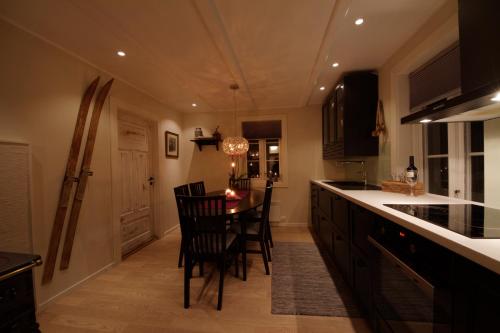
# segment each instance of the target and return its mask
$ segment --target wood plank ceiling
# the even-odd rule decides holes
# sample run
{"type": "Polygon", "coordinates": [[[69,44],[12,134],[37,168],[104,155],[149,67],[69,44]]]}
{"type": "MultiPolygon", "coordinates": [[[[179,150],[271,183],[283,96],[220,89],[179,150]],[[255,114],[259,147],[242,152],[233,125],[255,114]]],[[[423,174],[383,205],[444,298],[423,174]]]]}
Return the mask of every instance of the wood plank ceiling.
{"type": "Polygon", "coordinates": [[[342,72],[353,70],[379,68],[446,0],[422,1],[418,0],[164,0],[4,0],[0,2],[0,17],[28,31],[35,33],[107,71],[174,109],[189,112],[232,110],[233,102],[229,86],[233,82],[240,84],[239,109],[246,110],[299,107],[320,104],[342,72]],[[353,20],[362,16],[366,22],[357,27],[353,20]],[[116,56],[118,49],[127,52],[125,57],[116,56]],[[334,61],[341,64],[336,69],[331,66],[334,61]],[[327,88],[323,91],[319,90],[320,85],[327,88]]]}

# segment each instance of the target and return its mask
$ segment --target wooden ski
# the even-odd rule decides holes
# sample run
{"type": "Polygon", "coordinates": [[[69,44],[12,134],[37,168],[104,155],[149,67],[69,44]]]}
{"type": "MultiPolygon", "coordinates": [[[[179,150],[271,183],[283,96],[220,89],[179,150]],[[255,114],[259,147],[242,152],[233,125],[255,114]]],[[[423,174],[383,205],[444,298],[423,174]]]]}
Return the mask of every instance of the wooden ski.
{"type": "Polygon", "coordinates": [[[64,178],[60,193],[58,205],[52,229],[50,241],[45,263],[42,281],[43,284],[50,282],[53,276],[58,251],[62,232],[72,189],[75,181],[75,172],[86,122],[88,111],[100,78],[98,76],[89,86],[86,90],[81,101],[71,145],[64,178]]]}
{"type": "Polygon", "coordinates": [[[113,82],[113,78],[102,87],[97,96],[92,115],[89,128],[80,172],[78,182],[76,193],[73,202],[66,232],[60,267],[61,270],[67,269],[69,265],[78,219],[82,204],[88,178],[92,173],[90,169],[95,141],[101,112],[113,82]]]}

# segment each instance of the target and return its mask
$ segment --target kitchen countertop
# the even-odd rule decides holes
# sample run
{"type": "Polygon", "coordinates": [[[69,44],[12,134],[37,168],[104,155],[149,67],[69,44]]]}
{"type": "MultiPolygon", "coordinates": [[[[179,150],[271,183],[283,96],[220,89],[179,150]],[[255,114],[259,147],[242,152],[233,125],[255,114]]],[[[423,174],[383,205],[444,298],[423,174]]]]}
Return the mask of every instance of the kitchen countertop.
{"type": "MultiPolygon", "coordinates": [[[[451,198],[429,194],[413,197],[403,194],[370,190],[344,190],[322,183],[323,180],[311,180],[312,183],[317,185],[341,196],[352,202],[373,212],[418,234],[472,261],[500,274],[500,239],[472,239],[459,234],[431,223],[385,206],[383,204],[469,204],[474,202],[464,200],[451,198]]],[[[482,205],[475,202],[474,204],[482,205]]]]}

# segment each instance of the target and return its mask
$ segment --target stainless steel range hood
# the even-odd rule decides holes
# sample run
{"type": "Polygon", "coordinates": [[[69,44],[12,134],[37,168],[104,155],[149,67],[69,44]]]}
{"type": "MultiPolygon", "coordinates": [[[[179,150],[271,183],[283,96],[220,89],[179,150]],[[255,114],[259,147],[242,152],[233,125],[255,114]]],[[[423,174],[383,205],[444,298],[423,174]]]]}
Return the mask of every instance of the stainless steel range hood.
{"type": "Polygon", "coordinates": [[[422,110],[401,118],[401,124],[417,123],[440,122],[460,122],[483,121],[496,118],[500,118],[500,87],[496,85],[490,85],[450,99],[440,101],[427,107],[422,110]]]}

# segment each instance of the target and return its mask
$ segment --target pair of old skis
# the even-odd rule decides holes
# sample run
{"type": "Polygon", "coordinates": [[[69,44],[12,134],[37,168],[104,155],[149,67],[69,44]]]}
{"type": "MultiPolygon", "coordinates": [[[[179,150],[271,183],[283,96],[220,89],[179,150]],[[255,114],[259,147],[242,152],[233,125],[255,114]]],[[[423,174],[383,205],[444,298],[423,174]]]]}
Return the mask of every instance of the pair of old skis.
{"type": "Polygon", "coordinates": [[[51,281],[53,276],[58,251],[62,233],[74,182],[78,183],[69,218],[60,266],[61,270],[67,269],[69,265],[77,223],[83,199],[88,178],[91,173],[90,168],[100,115],[114,79],[107,82],[100,90],[95,101],[88,132],[79,177],[75,178],[75,172],[79,155],[89,108],[99,82],[98,76],[89,86],[85,92],[80,105],[65,173],[53,226],[43,274],[42,283],[45,284],[51,281]]]}

